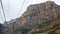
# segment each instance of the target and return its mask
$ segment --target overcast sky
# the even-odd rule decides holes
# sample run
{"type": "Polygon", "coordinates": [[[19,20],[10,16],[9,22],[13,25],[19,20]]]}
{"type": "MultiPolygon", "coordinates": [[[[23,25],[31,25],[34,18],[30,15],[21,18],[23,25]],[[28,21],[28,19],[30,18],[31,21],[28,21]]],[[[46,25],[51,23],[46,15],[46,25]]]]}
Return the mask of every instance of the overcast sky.
{"type": "MultiPolygon", "coordinates": [[[[25,0],[25,2],[22,8],[21,8],[21,6],[23,2],[23,0],[2,0],[3,6],[4,7],[4,12],[5,12],[6,19],[8,22],[9,20],[17,18],[17,17],[21,16],[21,14],[23,14],[24,11],[26,11],[27,8],[29,5],[32,5],[32,4],[38,4],[43,2],[46,2],[47,0],[25,0]],[[21,11],[20,8],[21,8],[21,11]],[[19,15],[18,15],[19,14],[19,15]]],[[[3,17],[2,8],[1,8],[1,4],[0,4],[0,23],[4,23],[4,17],[3,17]],[[2,13],[2,16],[1,16],[1,13],[2,13]],[[1,18],[2,17],[2,18],[1,18]]],[[[54,1],[56,4],[60,5],[60,0],[51,0],[54,1]]]]}

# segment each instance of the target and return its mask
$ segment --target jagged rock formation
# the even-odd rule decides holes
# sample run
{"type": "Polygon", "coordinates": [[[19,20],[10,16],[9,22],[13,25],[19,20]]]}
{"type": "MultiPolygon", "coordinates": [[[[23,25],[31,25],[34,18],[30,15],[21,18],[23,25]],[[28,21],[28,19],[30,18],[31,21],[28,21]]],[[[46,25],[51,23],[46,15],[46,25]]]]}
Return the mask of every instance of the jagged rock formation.
{"type": "MultiPolygon", "coordinates": [[[[60,20],[60,6],[55,4],[53,1],[48,1],[40,4],[31,5],[27,8],[27,12],[26,10],[23,15],[18,19],[14,22],[19,24],[18,25],[20,26],[20,29],[15,29],[16,32],[16,30],[20,30],[21,33],[19,34],[23,33],[21,34],[26,34],[26,32],[29,32],[27,34],[32,34],[33,31],[35,33],[33,34],[40,33],[44,32],[44,34],[48,34],[47,31],[50,32],[48,30],[56,28],[55,27],[55,25],[59,26],[60,29],[60,22],[59,24],[60,20]],[[18,22],[17,23],[17,21],[18,21],[18,22]],[[57,25],[57,24],[58,24],[59,25],[57,25]],[[24,32],[21,32],[22,31],[24,32]]],[[[16,26],[17,26],[17,25],[16,24],[16,26]]],[[[15,26],[15,28],[16,28],[16,27],[15,26]]],[[[55,30],[53,30],[53,31],[54,31],[55,30]]],[[[19,32],[20,31],[18,31],[18,32],[19,32]]],[[[15,32],[15,34],[16,34],[16,33],[15,32]]]]}

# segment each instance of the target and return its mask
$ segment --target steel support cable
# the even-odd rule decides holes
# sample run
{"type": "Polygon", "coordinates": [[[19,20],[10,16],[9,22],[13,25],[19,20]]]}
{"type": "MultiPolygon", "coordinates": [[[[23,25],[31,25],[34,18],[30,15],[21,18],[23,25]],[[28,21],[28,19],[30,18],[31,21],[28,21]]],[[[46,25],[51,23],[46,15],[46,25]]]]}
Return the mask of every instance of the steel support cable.
{"type": "MultiPolygon", "coordinates": [[[[20,9],[18,14],[17,17],[17,19],[23,6],[25,2],[25,0],[23,0],[23,2],[20,9]]],[[[16,21],[16,20],[15,19],[15,21],[16,21]]]]}
{"type": "Polygon", "coordinates": [[[5,21],[6,21],[5,13],[4,10],[2,2],[2,0],[0,0],[1,5],[4,17],[5,21]]]}
{"type": "Polygon", "coordinates": [[[21,11],[23,6],[25,2],[25,0],[23,0],[23,2],[20,9],[17,17],[19,16],[20,12],[21,11]]]}

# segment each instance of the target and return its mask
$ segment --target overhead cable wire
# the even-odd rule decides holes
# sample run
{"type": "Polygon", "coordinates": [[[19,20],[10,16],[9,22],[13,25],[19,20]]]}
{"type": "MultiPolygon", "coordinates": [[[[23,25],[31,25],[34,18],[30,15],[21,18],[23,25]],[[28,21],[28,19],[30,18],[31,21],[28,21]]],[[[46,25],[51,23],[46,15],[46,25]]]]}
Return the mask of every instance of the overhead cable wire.
{"type": "Polygon", "coordinates": [[[2,0],[0,0],[1,5],[3,14],[4,16],[5,22],[6,20],[4,9],[2,2],[2,0]]]}
{"type": "Polygon", "coordinates": [[[25,2],[25,0],[23,0],[23,2],[20,9],[17,17],[18,17],[20,13],[25,2]]]}

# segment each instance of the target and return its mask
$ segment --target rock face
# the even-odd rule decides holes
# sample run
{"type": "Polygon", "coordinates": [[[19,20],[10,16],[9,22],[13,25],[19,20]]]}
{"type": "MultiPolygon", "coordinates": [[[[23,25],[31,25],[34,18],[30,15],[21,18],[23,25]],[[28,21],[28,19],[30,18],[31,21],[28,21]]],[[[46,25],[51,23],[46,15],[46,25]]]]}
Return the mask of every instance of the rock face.
{"type": "Polygon", "coordinates": [[[59,16],[60,18],[60,6],[56,5],[53,1],[47,1],[47,2],[39,4],[34,5],[30,5],[27,9],[27,10],[21,17],[21,21],[22,19],[21,23],[22,27],[24,25],[25,28],[29,28],[28,29],[33,27],[37,25],[38,24],[43,23],[41,22],[52,21],[58,18],[59,16]]]}
{"type": "MultiPolygon", "coordinates": [[[[23,31],[22,34],[26,34],[27,31],[28,33],[29,34],[33,34],[30,32],[35,32],[35,34],[36,34],[36,32],[40,33],[43,32],[47,34],[49,34],[44,31],[47,31],[52,28],[54,28],[54,26],[58,24],[59,26],[60,22],[59,24],[60,18],[60,6],[55,4],[53,1],[48,1],[40,4],[30,5],[21,17],[14,22],[19,24],[18,25],[22,27],[22,29],[20,28],[22,30],[25,30],[25,32],[23,31]]],[[[16,24],[16,26],[17,26],[17,25],[16,24]]],[[[15,28],[16,28],[16,27],[15,26],[15,28]]],[[[19,28],[18,27],[18,29],[19,29],[19,28]]]]}

